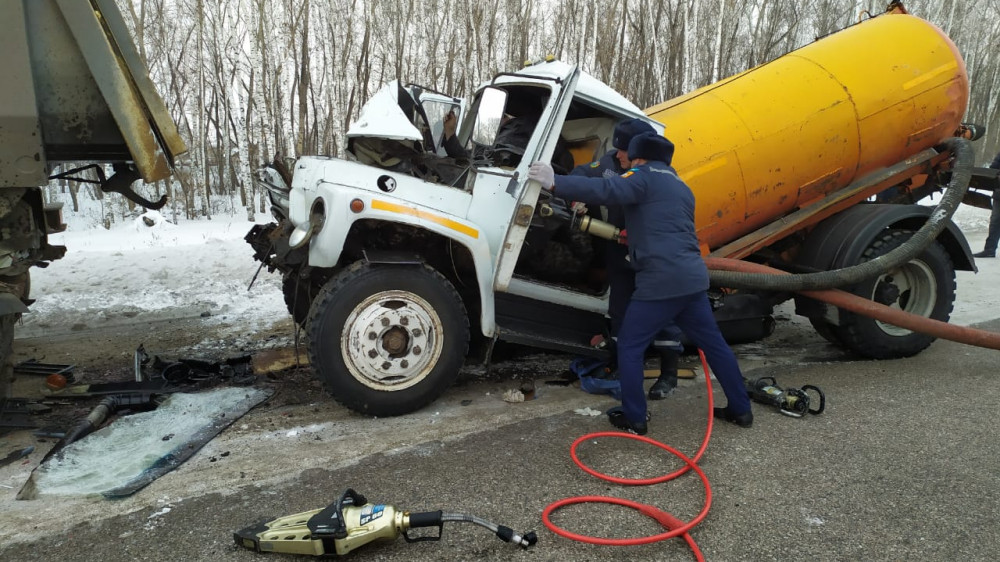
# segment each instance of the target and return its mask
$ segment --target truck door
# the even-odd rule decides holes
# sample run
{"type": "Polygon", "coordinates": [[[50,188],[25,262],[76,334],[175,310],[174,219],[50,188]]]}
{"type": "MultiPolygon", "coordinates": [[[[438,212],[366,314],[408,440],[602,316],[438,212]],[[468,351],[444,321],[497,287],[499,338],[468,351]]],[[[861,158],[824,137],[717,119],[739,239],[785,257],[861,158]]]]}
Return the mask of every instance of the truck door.
{"type": "MultiPolygon", "coordinates": [[[[508,188],[512,213],[502,243],[496,256],[495,266],[494,289],[500,292],[506,291],[508,287],[535,209],[541,187],[539,183],[526,180],[528,168],[533,161],[550,161],[554,153],[561,129],[574,94],[579,74],[578,67],[572,66],[565,79],[553,85],[552,94],[539,122],[531,141],[527,147],[508,188]]],[[[524,73],[530,75],[530,67],[524,73]]]]}

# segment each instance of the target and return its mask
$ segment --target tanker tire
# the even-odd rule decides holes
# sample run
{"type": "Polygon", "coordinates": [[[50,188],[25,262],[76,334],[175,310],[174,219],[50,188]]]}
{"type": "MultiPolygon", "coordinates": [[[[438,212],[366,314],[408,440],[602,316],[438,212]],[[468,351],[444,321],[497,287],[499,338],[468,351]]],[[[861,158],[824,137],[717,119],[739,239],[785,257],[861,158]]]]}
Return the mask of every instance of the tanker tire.
{"type": "Polygon", "coordinates": [[[839,346],[844,346],[844,343],[840,339],[836,331],[836,326],[831,324],[823,319],[810,317],[809,319],[812,326],[817,333],[827,341],[832,344],[839,346]]]}
{"type": "Polygon", "coordinates": [[[356,262],[330,279],[322,288],[311,306],[306,327],[310,360],[316,373],[335,400],[351,410],[374,416],[396,416],[418,410],[435,400],[453,384],[465,362],[469,343],[469,324],[464,304],[455,288],[445,277],[429,266],[395,266],[356,262]],[[385,378],[387,373],[395,373],[394,378],[385,378]]]}
{"type": "MultiPolygon", "coordinates": [[[[954,267],[948,254],[938,242],[934,241],[912,261],[889,273],[867,281],[855,287],[851,292],[872,300],[878,284],[884,281],[891,281],[891,286],[901,289],[899,297],[891,302],[890,306],[937,320],[947,322],[953,307],[956,288],[954,267]]],[[[877,359],[893,359],[913,356],[927,348],[936,338],[932,336],[903,329],[883,323],[871,318],[851,314],[849,320],[834,328],[835,334],[848,349],[862,356],[877,359]]],[[[870,261],[897,248],[912,236],[913,231],[892,229],[888,231],[864,252],[860,261],[870,261]]]]}

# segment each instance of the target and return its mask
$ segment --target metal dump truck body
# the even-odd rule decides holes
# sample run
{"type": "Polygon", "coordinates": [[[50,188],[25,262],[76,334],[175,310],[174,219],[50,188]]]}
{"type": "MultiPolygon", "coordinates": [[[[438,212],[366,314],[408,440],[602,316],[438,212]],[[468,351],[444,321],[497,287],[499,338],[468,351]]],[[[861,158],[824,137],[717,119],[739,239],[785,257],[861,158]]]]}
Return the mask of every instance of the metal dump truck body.
{"type": "Polygon", "coordinates": [[[96,0],[92,3],[73,0],[23,0],[0,4],[0,21],[6,22],[0,41],[8,70],[0,98],[0,187],[35,186],[48,182],[48,171],[61,162],[133,162],[142,179],[150,183],[168,177],[175,157],[186,150],[163,102],[152,85],[113,0],[96,0]]]}
{"type": "Polygon", "coordinates": [[[66,248],[49,245],[47,235],[65,228],[61,220],[61,204],[47,205],[41,191],[61,163],[74,170],[93,165],[102,190],[117,191],[137,202],[148,204],[129,187],[139,178],[151,183],[169,177],[176,157],[186,149],[137,52],[114,0],[5,0],[0,5],[0,51],[4,58],[4,79],[0,87],[0,412],[10,391],[13,374],[10,360],[14,326],[20,313],[27,311],[28,271],[32,266],[62,257],[66,248]],[[111,164],[115,173],[108,178],[100,164],[111,164]]]}

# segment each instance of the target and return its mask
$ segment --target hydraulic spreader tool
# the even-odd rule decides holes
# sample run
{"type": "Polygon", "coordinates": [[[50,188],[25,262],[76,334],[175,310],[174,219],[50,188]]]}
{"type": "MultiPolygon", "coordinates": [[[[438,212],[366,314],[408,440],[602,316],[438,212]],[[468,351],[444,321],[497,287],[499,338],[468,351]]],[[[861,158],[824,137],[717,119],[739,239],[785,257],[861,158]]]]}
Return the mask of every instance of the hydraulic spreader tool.
{"type": "Polygon", "coordinates": [[[764,377],[751,380],[744,379],[747,391],[751,399],[759,403],[777,407],[781,413],[793,417],[803,417],[806,413],[817,415],[823,412],[825,408],[825,395],[821,389],[812,385],[805,385],[800,388],[790,388],[784,389],[778,385],[774,377],[764,377]],[[810,391],[819,397],[819,405],[814,409],[810,409],[810,391]]]}
{"type": "Polygon", "coordinates": [[[364,545],[379,539],[394,539],[401,534],[407,542],[440,541],[444,522],[467,522],[477,524],[493,531],[501,540],[516,544],[526,549],[538,541],[534,531],[521,535],[508,527],[496,524],[471,515],[448,513],[440,511],[412,513],[387,505],[369,503],[365,497],[348,488],[336,501],[325,508],[295,514],[259,523],[234,533],[235,544],[257,551],[322,556],[345,555],[364,545]],[[420,527],[438,527],[438,535],[411,537],[406,531],[420,527]]]}

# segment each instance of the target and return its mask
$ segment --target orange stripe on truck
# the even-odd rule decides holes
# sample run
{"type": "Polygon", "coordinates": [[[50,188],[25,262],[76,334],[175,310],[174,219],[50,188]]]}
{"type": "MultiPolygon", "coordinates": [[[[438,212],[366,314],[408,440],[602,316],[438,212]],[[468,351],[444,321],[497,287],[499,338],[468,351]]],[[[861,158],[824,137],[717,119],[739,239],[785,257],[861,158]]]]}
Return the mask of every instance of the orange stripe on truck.
{"type": "Polygon", "coordinates": [[[472,238],[478,238],[479,234],[478,230],[453,220],[412,207],[405,206],[380,200],[372,200],[371,209],[379,210],[411,216],[438,224],[466,235],[472,238]]]}

